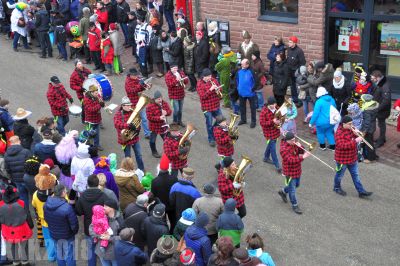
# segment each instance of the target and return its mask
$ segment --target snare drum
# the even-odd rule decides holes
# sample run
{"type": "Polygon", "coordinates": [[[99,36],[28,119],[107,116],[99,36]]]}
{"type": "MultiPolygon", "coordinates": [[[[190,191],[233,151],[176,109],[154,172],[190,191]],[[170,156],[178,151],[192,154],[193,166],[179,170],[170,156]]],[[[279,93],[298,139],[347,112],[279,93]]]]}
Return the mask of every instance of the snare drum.
{"type": "Polygon", "coordinates": [[[105,75],[101,74],[91,74],[88,79],[86,79],[83,83],[83,87],[85,91],[88,91],[91,85],[95,85],[98,89],[99,93],[102,97],[104,101],[108,101],[112,98],[113,94],[111,82],[110,81],[105,75]]]}
{"type": "Polygon", "coordinates": [[[82,112],[82,108],[80,106],[76,105],[73,105],[69,106],[69,114],[74,117],[80,117],[80,116],[82,112]]]}

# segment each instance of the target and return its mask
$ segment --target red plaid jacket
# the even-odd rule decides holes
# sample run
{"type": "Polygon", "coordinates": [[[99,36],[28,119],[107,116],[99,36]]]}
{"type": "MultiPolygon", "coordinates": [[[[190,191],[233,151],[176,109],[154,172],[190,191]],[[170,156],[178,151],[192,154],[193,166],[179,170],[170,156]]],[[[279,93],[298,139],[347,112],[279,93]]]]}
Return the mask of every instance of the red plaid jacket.
{"type": "Polygon", "coordinates": [[[84,67],[82,71],[79,70],[75,68],[70,77],[70,88],[75,91],[79,100],[81,100],[84,98],[83,83],[88,77],[89,74],[91,74],[91,71],[88,69],[84,67]]]}
{"type": "MultiPolygon", "coordinates": [[[[123,111],[122,108],[118,108],[120,109],[115,113],[114,118],[114,126],[117,132],[118,142],[119,144],[124,145],[133,145],[139,141],[139,135],[136,136],[131,140],[126,143],[122,141],[121,134],[121,130],[124,129],[128,129],[128,124],[126,123],[132,113],[132,111],[128,112],[123,111]]],[[[140,127],[138,129],[140,132],[140,127]]]]}
{"type": "Polygon", "coordinates": [[[163,120],[159,118],[162,114],[161,108],[167,112],[166,116],[170,116],[172,112],[170,107],[168,103],[167,102],[163,100],[161,106],[155,103],[150,103],[146,108],[147,119],[149,120],[149,129],[153,132],[157,134],[162,134],[166,132],[167,132],[168,127],[161,127],[164,125],[169,125],[163,120]]]}
{"type": "Polygon", "coordinates": [[[242,189],[241,193],[237,196],[234,196],[233,193],[234,189],[233,184],[233,177],[227,179],[224,169],[220,169],[218,176],[218,188],[219,190],[224,204],[229,198],[233,198],[237,202],[236,207],[237,208],[241,207],[244,203],[244,194],[242,189]]]}
{"type": "Polygon", "coordinates": [[[275,123],[273,121],[274,117],[274,113],[266,106],[264,106],[260,114],[260,125],[263,131],[264,137],[268,140],[273,140],[277,139],[280,135],[280,131],[279,129],[275,127],[275,123]]]}
{"type": "Polygon", "coordinates": [[[131,79],[129,75],[126,77],[125,84],[125,89],[127,96],[130,100],[133,106],[133,108],[135,107],[139,99],[139,93],[145,90],[144,86],[141,85],[139,79],[131,79]]]}
{"type": "Polygon", "coordinates": [[[181,169],[187,166],[187,159],[183,160],[179,158],[179,140],[180,140],[182,136],[176,138],[169,134],[168,133],[166,137],[165,137],[163,146],[164,152],[170,161],[171,163],[171,169],[181,169]]]}
{"type": "Polygon", "coordinates": [[[62,84],[55,86],[51,83],[49,83],[47,94],[47,97],[53,116],[67,116],[68,114],[68,106],[67,99],[72,99],[71,95],[67,92],[62,84]]]}
{"type": "Polygon", "coordinates": [[[218,126],[214,126],[213,131],[214,135],[217,146],[217,151],[219,155],[228,156],[232,156],[234,153],[234,146],[232,142],[232,140],[228,133],[228,131],[225,131],[222,127],[218,126]]]}
{"type": "MultiPolygon", "coordinates": [[[[168,95],[169,99],[180,100],[184,98],[185,97],[185,93],[184,89],[180,84],[175,75],[170,71],[168,71],[165,76],[165,80],[168,90],[168,95]]],[[[186,76],[183,71],[179,71],[181,78],[187,77],[186,76]]],[[[184,82],[186,84],[188,83],[188,79],[185,79],[184,82]]]]}
{"type": "Polygon", "coordinates": [[[335,160],[337,163],[344,164],[352,164],[357,161],[357,144],[355,140],[356,136],[350,129],[346,129],[341,125],[340,125],[337,130],[335,134],[335,144],[336,142],[335,151],[335,160]]]}
{"type": "Polygon", "coordinates": [[[85,95],[84,99],[83,99],[85,118],[85,122],[96,124],[100,124],[102,119],[101,114],[101,106],[97,99],[93,98],[95,97],[85,95]]]}
{"type": "Polygon", "coordinates": [[[291,178],[300,178],[302,171],[301,166],[301,162],[304,160],[301,155],[305,152],[296,145],[291,145],[286,142],[287,141],[282,140],[280,146],[280,152],[282,159],[282,164],[283,174],[291,178]]]}
{"type": "MultiPolygon", "coordinates": [[[[201,104],[201,107],[203,111],[207,111],[209,112],[218,110],[220,107],[220,100],[221,100],[217,95],[215,91],[210,91],[211,84],[210,82],[206,82],[205,83],[203,79],[200,79],[197,83],[197,91],[199,95],[201,104]]],[[[216,79],[212,78],[213,82],[218,86],[220,85],[216,79]]]]}

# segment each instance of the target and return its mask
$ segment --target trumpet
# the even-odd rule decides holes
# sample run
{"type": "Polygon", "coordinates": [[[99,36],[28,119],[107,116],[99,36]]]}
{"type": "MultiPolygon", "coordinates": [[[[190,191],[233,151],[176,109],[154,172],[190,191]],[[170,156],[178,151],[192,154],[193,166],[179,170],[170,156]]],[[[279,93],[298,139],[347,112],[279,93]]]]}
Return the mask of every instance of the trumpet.
{"type": "MultiPolygon", "coordinates": [[[[242,155],[242,160],[236,171],[233,182],[240,183],[241,185],[244,181],[245,174],[246,174],[249,169],[252,165],[252,161],[249,157],[242,155]]],[[[233,194],[235,196],[239,196],[243,189],[242,186],[238,189],[234,189],[233,194]]]]}
{"type": "MultiPolygon", "coordinates": [[[[215,90],[216,93],[219,98],[222,99],[223,97],[223,95],[221,89],[224,85],[224,84],[221,85],[216,87],[215,90]]],[[[212,80],[212,78],[210,81],[212,85],[212,86],[216,86],[216,85],[212,80]]]]}
{"type": "Polygon", "coordinates": [[[363,140],[361,141],[365,143],[365,145],[366,145],[372,150],[374,150],[374,147],[364,138],[364,134],[361,132],[356,128],[355,128],[352,124],[351,129],[356,136],[361,138],[363,140]]]}
{"type": "Polygon", "coordinates": [[[187,75],[186,77],[180,78],[178,81],[181,87],[183,87],[185,90],[186,86],[186,85],[184,81],[189,78],[187,77],[187,75]]]}
{"type": "Polygon", "coordinates": [[[304,144],[308,146],[308,149],[310,152],[314,150],[316,146],[316,142],[314,142],[310,143],[301,138],[296,135],[295,137],[300,141],[304,143],[304,144]]]}

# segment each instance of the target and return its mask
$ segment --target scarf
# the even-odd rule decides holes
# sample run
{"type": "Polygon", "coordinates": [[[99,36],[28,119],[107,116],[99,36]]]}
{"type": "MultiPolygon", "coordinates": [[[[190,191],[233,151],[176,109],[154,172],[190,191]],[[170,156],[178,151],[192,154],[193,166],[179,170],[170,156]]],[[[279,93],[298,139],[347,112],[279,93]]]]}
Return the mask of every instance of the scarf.
{"type": "Polygon", "coordinates": [[[343,75],[342,74],[341,78],[342,79],[338,82],[337,83],[335,79],[333,79],[333,85],[335,89],[341,89],[343,88],[345,79],[343,75]]]}
{"type": "Polygon", "coordinates": [[[251,41],[247,44],[244,42],[242,42],[242,47],[244,51],[245,54],[247,54],[248,50],[253,46],[253,42],[251,41]]]}

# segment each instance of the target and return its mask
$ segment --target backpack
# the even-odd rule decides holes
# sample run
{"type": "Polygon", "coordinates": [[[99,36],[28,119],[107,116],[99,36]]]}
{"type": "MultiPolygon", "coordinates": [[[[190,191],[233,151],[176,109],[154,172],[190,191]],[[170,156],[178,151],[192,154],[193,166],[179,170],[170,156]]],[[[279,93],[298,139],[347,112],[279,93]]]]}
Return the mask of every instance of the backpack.
{"type": "Polygon", "coordinates": [[[332,105],[330,107],[329,118],[330,116],[330,123],[331,125],[335,125],[339,123],[341,120],[341,116],[339,111],[332,105]]]}

